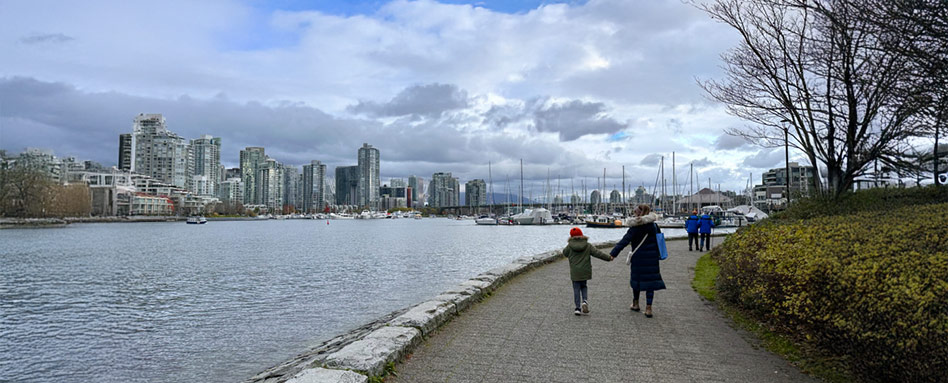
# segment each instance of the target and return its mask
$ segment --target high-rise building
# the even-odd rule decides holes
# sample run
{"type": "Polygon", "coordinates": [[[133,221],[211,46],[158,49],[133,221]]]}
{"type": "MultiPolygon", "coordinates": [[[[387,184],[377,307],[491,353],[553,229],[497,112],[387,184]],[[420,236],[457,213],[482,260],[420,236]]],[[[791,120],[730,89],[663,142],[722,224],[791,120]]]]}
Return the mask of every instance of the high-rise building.
{"type": "Polygon", "coordinates": [[[257,186],[255,182],[258,166],[266,160],[265,151],[263,147],[247,147],[240,152],[240,172],[244,189],[243,194],[243,204],[247,205],[252,204],[260,204],[257,194],[257,186]]]}
{"type": "Polygon", "coordinates": [[[601,193],[597,190],[595,190],[590,193],[590,204],[594,205],[598,205],[602,203],[602,198],[601,193]]]}
{"type": "Polygon", "coordinates": [[[322,212],[328,202],[325,194],[326,190],[325,176],[326,174],[326,165],[317,160],[313,160],[310,164],[303,166],[301,194],[302,192],[302,207],[305,212],[313,212],[317,213],[322,212]]]}
{"type": "Polygon", "coordinates": [[[289,207],[292,211],[299,210],[305,210],[303,208],[302,201],[297,201],[299,181],[299,167],[283,165],[283,205],[289,207]]]}
{"type": "Polygon", "coordinates": [[[241,178],[237,177],[233,178],[230,178],[221,183],[219,188],[218,195],[222,203],[225,203],[234,205],[243,203],[242,192],[243,191],[241,178]]]}
{"type": "Polygon", "coordinates": [[[366,143],[358,150],[358,165],[359,169],[358,190],[358,200],[360,205],[367,206],[371,208],[378,208],[380,180],[380,167],[379,150],[366,143]]]}
{"type": "Polygon", "coordinates": [[[432,179],[428,188],[428,192],[429,206],[434,207],[447,207],[459,205],[459,180],[451,175],[453,174],[449,172],[446,173],[440,172],[433,174],[432,179]]]}
{"type": "Polygon", "coordinates": [[[221,177],[220,172],[220,154],[221,138],[208,135],[204,135],[197,139],[191,140],[190,145],[192,155],[193,167],[192,165],[193,172],[190,178],[189,190],[200,195],[216,195],[218,183],[221,177]],[[203,182],[207,185],[201,189],[197,187],[199,182],[203,182]]]}
{"type": "Polygon", "coordinates": [[[151,177],[159,181],[184,188],[188,187],[188,177],[192,173],[189,144],[185,139],[167,130],[164,117],[160,114],[140,114],[134,118],[131,148],[131,171],[151,177]]]}
{"type": "Polygon", "coordinates": [[[233,178],[242,178],[241,175],[241,170],[238,166],[238,168],[230,168],[226,169],[223,175],[223,179],[226,180],[233,178]]]}
{"type": "Polygon", "coordinates": [[[130,171],[132,166],[132,134],[125,133],[127,134],[120,134],[119,141],[119,148],[118,169],[125,171],[130,171]]]}
{"type": "Polygon", "coordinates": [[[254,178],[255,193],[258,200],[256,204],[265,205],[270,212],[282,212],[283,208],[283,188],[284,184],[283,175],[283,165],[271,158],[268,158],[257,166],[257,172],[254,178]]]}
{"type": "Polygon", "coordinates": [[[405,179],[399,178],[391,178],[389,184],[390,187],[396,188],[403,187],[407,187],[408,185],[405,179]]]}
{"type": "Polygon", "coordinates": [[[468,181],[465,185],[465,206],[487,206],[487,189],[486,182],[481,179],[475,179],[471,181],[468,181]]]}
{"type": "Polygon", "coordinates": [[[413,193],[413,202],[413,207],[419,208],[422,207],[424,200],[425,200],[424,195],[425,194],[424,179],[413,175],[408,178],[408,186],[412,189],[413,193]]]}
{"type": "Polygon", "coordinates": [[[614,204],[620,204],[622,203],[622,199],[621,194],[618,190],[615,190],[611,191],[610,196],[609,203],[614,204]]]}
{"type": "Polygon", "coordinates": [[[359,176],[360,176],[359,166],[345,166],[341,167],[336,167],[335,172],[336,200],[336,204],[341,205],[358,205],[359,176]]]}

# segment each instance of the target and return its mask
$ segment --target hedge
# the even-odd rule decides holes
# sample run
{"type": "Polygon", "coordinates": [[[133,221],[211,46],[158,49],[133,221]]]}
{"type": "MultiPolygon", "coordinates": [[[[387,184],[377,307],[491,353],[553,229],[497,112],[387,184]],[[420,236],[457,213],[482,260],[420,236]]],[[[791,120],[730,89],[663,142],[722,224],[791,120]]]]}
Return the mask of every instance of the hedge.
{"type": "Polygon", "coordinates": [[[854,377],[863,381],[948,381],[948,203],[903,207],[891,210],[873,208],[854,214],[822,217],[806,220],[776,220],[751,226],[733,235],[712,252],[712,257],[720,266],[720,273],[716,282],[719,298],[736,305],[782,332],[849,360],[854,377]]]}
{"type": "Polygon", "coordinates": [[[940,187],[932,185],[924,187],[904,188],[875,188],[844,194],[836,198],[828,196],[806,198],[793,201],[790,208],[784,211],[774,214],[773,219],[778,220],[790,220],[809,219],[827,216],[847,215],[860,212],[885,211],[902,207],[944,203],[948,203],[948,187],[940,187]]]}

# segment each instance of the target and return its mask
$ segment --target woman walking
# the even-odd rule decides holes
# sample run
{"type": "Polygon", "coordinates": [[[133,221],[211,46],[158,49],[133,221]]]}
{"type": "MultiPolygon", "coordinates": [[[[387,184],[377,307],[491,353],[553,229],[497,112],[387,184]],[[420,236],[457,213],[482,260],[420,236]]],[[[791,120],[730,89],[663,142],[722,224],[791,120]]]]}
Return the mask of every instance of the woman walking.
{"type": "Polygon", "coordinates": [[[640,204],[633,211],[634,216],[629,223],[630,227],[624,236],[611,251],[610,255],[614,258],[627,246],[631,244],[638,247],[633,253],[630,260],[630,285],[633,290],[634,298],[630,309],[634,311],[640,311],[639,301],[640,293],[643,289],[646,293],[646,303],[645,316],[651,318],[653,314],[652,309],[654,291],[666,288],[661,276],[659,263],[660,257],[655,234],[662,232],[654,222],[660,217],[652,212],[648,205],[640,204]]]}

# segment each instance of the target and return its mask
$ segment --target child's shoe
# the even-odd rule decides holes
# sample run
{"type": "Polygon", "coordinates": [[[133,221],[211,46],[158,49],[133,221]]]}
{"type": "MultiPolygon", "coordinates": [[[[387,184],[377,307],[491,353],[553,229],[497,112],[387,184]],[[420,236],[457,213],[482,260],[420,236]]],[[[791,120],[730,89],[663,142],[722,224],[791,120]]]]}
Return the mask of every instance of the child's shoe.
{"type": "Polygon", "coordinates": [[[575,309],[574,314],[574,315],[579,316],[583,313],[582,312],[579,308],[575,309]]]}
{"type": "Polygon", "coordinates": [[[581,305],[581,309],[582,313],[589,313],[589,310],[587,301],[583,301],[581,305]]]}

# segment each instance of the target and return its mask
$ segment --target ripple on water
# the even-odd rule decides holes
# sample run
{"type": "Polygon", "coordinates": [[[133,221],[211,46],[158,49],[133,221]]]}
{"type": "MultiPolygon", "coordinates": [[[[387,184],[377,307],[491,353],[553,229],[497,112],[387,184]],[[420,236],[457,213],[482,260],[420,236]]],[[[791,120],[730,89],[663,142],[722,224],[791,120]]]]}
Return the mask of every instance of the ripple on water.
{"type": "MultiPolygon", "coordinates": [[[[306,347],[359,326],[389,312],[422,301],[472,276],[520,257],[564,247],[569,226],[477,227],[471,221],[417,220],[334,221],[329,225],[317,220],[213,222],[203,226],[178,223],[81,224],[59,229],[37,230],[0,230],[0,367],[0,381],[65,382],[154,382],[177,381],[230,382],[241,380],[304,351],[306,347]]],[[[584,229],[593,241],[619,240],[624,230],[584,229]]]]}

